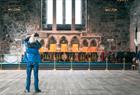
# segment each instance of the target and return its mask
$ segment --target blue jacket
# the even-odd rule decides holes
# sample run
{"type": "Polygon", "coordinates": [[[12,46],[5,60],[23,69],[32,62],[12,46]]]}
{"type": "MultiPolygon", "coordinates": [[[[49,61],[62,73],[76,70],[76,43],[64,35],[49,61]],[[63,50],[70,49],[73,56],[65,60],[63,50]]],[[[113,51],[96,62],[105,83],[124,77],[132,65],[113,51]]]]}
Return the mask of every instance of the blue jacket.
{"type": "Polygon", "coordinates": [[[33,63],[31,64],[36,63],[40,63],[41,61],[41,57],[39,53],[39,49],[41,48],[41,44],[37,41],[33,43],[29,43],[28,40],[30,39],[25,39],[24,42],[26,49],[26,50],[23,60],[25,61],[23,62],[29,63],[33,63]]]}

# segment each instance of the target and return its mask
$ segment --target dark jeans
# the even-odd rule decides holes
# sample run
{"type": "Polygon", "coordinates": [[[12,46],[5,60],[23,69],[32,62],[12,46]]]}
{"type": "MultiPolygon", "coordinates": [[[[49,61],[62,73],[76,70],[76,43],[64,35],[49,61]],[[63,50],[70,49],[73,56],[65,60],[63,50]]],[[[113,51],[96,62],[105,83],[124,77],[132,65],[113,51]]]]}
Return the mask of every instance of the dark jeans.
{"type": "Polygon", "coordinates": [[[27,63],[26,71],[27,75],[26,80],[26,90],[30,91],[31,75],[32,69],[34,69],[34,86],[35,90],[38,90],[39,89],[38,85],[39,81],[38,76],[38,70],[39,66],[38,63],[34,63],[34,64],[27,63]]]}

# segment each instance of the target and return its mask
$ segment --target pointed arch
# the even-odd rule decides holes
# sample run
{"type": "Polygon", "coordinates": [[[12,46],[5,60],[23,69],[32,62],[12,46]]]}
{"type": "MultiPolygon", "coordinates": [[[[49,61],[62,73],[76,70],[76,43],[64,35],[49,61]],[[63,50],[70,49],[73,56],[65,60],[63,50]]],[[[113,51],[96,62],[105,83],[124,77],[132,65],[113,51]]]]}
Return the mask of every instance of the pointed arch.
{"type": "Polygon", "coordinates": [[[97,45],[96,40],[92,39],[94,40],[91,40],[90,45],[92,47],[96,47],[97,45]]]}
{"type": "Polygon", "coordinates": [[[49,44],[54,44],[55,43],[56,45],[56,40],[52,35],[49,40],[49,44]]]}
{"type": "Polygon", "coordinates": [[[79,50],[79,41],[77,37],[75,36],[74,36],[71,41],[71,48],[72,52],[78,52],[79,50]]]}
{"type": "Polygon", "coordinates": [[[61,52],[67,52],[68,50],[68,42],[65,36],[62,36],[60,40],[61,48],[61,52]]]}
{"type": "Polygon", "coordinates": [[[68,44],[68,42],[65,36],[62,36],[60,40],[60,44],[68,44]]]}
{"type": "Polygon", "coordinates": [[[78,37],[74,36],[71,40],[71,44],[79,44],[79,40],[78,37]]]}
{"type": "Polygon", "coordinates": [[[52,35],[49,40],[49,51],[51,52],[55,52],[57,47],[56,44],[56,40],[52,35]]]}
{"type": "Polygon", "coordinates": [[[84,47],[88,47],[88,42],[85,38],[82,43],[82,44],[84,47]]]}

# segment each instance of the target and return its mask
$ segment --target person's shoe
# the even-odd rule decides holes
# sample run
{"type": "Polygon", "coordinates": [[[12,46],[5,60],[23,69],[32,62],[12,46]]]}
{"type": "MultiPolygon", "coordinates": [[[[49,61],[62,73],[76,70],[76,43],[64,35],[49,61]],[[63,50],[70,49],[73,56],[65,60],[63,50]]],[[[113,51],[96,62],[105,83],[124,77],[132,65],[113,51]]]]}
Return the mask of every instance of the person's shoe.
{"type": "Polygon", "coordinates": [[[37,93],[42,92],[40,91],[42,90],[38,89],[34,91],[36,92],[34,93],[37,93]]]}
{"type": "Polygon", "coordinates": [[[31,92],[30,91],[26,89],[24,92],[27,93],[31,92]]]}

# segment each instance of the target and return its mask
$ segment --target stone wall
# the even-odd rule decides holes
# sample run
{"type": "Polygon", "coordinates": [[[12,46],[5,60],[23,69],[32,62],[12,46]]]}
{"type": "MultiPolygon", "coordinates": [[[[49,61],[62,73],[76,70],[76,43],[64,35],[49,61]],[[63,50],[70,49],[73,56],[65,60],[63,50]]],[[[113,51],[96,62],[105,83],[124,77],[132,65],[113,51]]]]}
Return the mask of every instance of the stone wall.
{"type": "MultiPolygon", "coordinates": [[[[130,21],[129,16],[129,11],[131,2],[124,1],[123,3],[121,0],[121,2],[113,0],[89,0],[89,4],[88,2],[89,8],[88,6],[89,14],[89,32],[96,33],[102,35],[102,43],[107,49],[109,46],[109,41],[108,43],[107,39],[111,39],[115,40],[111,43],[111,45],[112,48],[116,48],[116,50],[128,50],[129,48],[129,25],[130,21]]],[[[131,1],[133,0],[128,0],[131,1]]]]}
{"type": "MultiPolygon", "coordinates": [[[[111,44],[111,48],[113,48],[116,50],[127,50],[129,47],[129,37],[130,39],[129,27],[130,21],[129,16],[130,2],[117,2],[117,0],[88,0],[88,32],[95,34],[101,35],[102,36],[102,40],[101,44],[105,46],[106,50],[111,44]],[[112,42],[108,42],[109,40],[107,39],[113,39],[112,42]]],[[[22,39],[28,34],[30,34],[39,30],[40,24],[40,11],[41,6],[40,1],[42,0],[5,0],[2,2],[1,0],[0,5],[0,11],[1,9],[0,16],[1,19],[0,24],[0,43],[5,44],[9,47],[12,46],[9,44],[16,44],[16,40],[18,39],[22,39]]],[[[136,0],[134,6],[138,6],[137,3],[140,0],[136,0]]],[[[131,26],[130,31],[134,31],[134,30],[133,26],[132,28],[131,26]]],[[[130,45],[132,50],[132,42],[130,45]]],[[[135,8],[130,9],[135,11],[135,8]]],[[[133,22],[133,19],[131,19],[131,22],[133,22]]],[[[132,23],[130,25],[134,26],[132,23]]]]}
{"type": "Polygon", "coordinates": [[[11,46],[16,45],[18,46],[14,49],[20,48],[18,49],[20,50],[21,43],[23,38],[29,34],[33,33],[31,32],[36,32],[38,30],[40,23],[40,0],[18,0],[10,1],[8,0],[4,2],[1,1],[1,5],[0,10],[1,8],[0,21],[0,45],[1,53],[10,53],[11,47],[11,46]],[[10,48],[6,50],[5,49],[5,48],[10,48]]]}
{"type": "MultiPolygon", "coordinates": [[[[134,40],[136,36],[135,34],[137,34],[135,33],[140,31],[140,5],[139,7],[140,3],[140,0],[135,0],[132,5],[131,7],[130,14],[130,36],[131,34],[130,39],[130,47],[132,51],[135,51],[136,49],[134,42],[134,40]]],[[[140,47],[139,45],[139,49],[140,51],[140,47]]]]}

